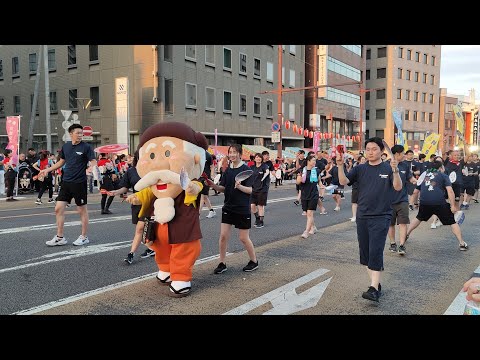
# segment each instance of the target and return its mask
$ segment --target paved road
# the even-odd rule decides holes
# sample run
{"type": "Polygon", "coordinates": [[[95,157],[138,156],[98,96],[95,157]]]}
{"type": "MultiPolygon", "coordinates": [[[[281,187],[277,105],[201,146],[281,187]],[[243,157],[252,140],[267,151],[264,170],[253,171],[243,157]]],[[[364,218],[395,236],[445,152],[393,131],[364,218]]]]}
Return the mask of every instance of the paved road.
{"type": "MultiPolygon", "coordinates": [[[[34,206],[32,197],[13,204],[0,202],[0,239],[3,250],[0,254],[0,313],[89,314],[205,314],[244,313],[253,314],[278,311],[291,312],[291,301],[278,305],[279,298],[293,298],[311,293],[322,298],[311,307],[291,313],[302,314],[443,314],[456,298],[463,283],[480,264],[480,246],[473,219],[478,217],[480,206],[473,206],[463,227],[467,241],[472,246],[468,252],[460,252],[449,230],[442,227],[433,231],[423,224],[409,241],[406,258],[386,252],[383,285],[385,294],[380,305],[371,304],[360,296],[368,285],[366,272],[358,263],[358,250],[354,224],[350,222],[349,193],[340,213],[334,213],[332,199],[325,203],[330,215],[324,216],[316,215],[317,227],[321,228],[320,232],[306,241],[299,237],[305,227],[305,219],[292,201],[294,191],[292,185],[272,189],[264,229],[252,229],[251,237],[257,247],[260,269],[247,275],[240,270],[248,260],[235,231],[229,245],[228,271],[220,276],[211,274],[217,262],[220,216],[205,220],[206,211],[202,213],[203,248],[199,263],[195,266],[192,296],[182,299],[173,299],[166,296],[167,289],[157,284],[153,276],[156,269],[153,259],[137,259],[130,267],[122,261],[129,248],[134,226],[129,222],[129,205],[115,201],[112,209],[113,215],[103,216],[98,213],[98,194],[90,198],[91,228],[89,232],[91,243],[81,249],[71,245],[49,248],[44,243],[55,234],[53,205],[34,206]]],[[[70,243],[79,235],[78,217],[72,207],[67,219],[66,235],[70,243]]],[[[223,196],[211,197],[216,207],[222,203],[223,196]]],[[[460,295],[457,308],[461,308],[462,300],[460,295]]],[[[304,306],[296,304],[298,310],[304,306]]]]}

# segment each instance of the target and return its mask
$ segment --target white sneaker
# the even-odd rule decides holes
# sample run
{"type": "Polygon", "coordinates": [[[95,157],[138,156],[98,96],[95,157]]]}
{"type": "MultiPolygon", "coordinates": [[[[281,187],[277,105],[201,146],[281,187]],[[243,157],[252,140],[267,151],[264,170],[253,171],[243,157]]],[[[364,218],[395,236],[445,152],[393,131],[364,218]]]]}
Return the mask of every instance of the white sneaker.
{"type": "Polygon", "coordinates": [[[310,234],[306,231],[304,231],[301,236],[302,238],[307,239],[309,235],[310,234]]]}
{"type": "Polygon", "coordinates": [[[350,219],[351,222],[356,222],[356,217],[353,217],[351,218],[350,219]]]}
{"type": "Polygon", "coordinates": [[[338,206],[334,208],[334,211],[340,211],[340,207],[338,206]]]}
{"type": "Polygon", "coordinates": [[[52,240],[46,241],[46,245],[51,246],[58,246],[67,244],[67,240],[64,238],[66,237],[60,238],[56,235],[51,239],[52,240]]]}
{"type": "Polygon", "coordinates": [[[313,225],[313,227],[309,232],[309,234],[314,235],[318,230],[315,225],[314,227],[313,225]]]}
{"type": "Polygon", "coordinates": [[[84,245],[89,243],[89,241],[88,237],[83,237],[85,236],[81,235],[73,242],[73,245],[78,246],[84,245]]]}
{"type": "Polygon", "coordinates": [[[432,229],[436,229],[437,227],[436,222],[432,222],[431,226],[429,227],[432,229]]]}
{"type": "Polygon", "coordinates": [[[208,216],[207,214],[206,218],[212,218],[216,216],[216,214],[215,210],[210,210],[208,216]]]}
{"type": "Polygon", "coordinates": [[[305,212],[304,210],[302,213],[303,216],[306,216],[307,214],[306,210],[305,212]]]}
{"type": "Polygon", "coordinates": [[[435,223],[437,227],[444,225],[443,224],[438,218],[435,223]]]}
{"type": "Polygon", "coordinates": [[[43,202],[39,199],[38,198],[35,202],[35,204],[41,205],[42,203],[43,202]]]}

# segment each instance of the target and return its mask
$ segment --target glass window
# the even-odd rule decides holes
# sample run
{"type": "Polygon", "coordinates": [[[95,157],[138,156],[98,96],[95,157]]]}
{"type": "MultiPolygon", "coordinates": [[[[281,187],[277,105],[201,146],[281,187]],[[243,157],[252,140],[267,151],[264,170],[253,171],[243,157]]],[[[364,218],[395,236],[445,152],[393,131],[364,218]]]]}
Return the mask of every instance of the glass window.
{"type": "Polygon", "coordinates": [[[403,58],[404,49],[403,47],[399,47],[398,50],[398,58],[403,58]]]}
{"type": "Polygon", "coordinates": [[[0,79],[3,79],[3,60],[0,59],[0,79]]]}
{"type": "Polygon", "coordinates": [[[402,68],[398,68],[398,79],[402,79],[403,77],[403,70],[402,68]]]}
{"type": "Polygon", "coordinates": [[[295,70],[291,69],[290,71],[289,82],[289,87],[294,88],[295,86],[295,70]]]}
{"type": "Polygon", "coordinates": [[[169,79],[165,78],[164,82],[165,100],[165,110],[163,110],[167,113],[173,113],[173,79],[169,79]]]}
{"type": "Polygon", "coordinates": [[[240,94],[240,106],[239,113],[241,114],[245,114],[246,116],[247,110],[247,96],[244,94],[240,94]]]}
{"type": "Polygon", "coordinates": [[[341,90],[335,88],[327,87],[327,100],[329,100],[349,105],[356,107],[360,107],[360,96],[355,94],[349,93],[345,91],[341,90]]]}
{"type": "Polygon", "coordinates": [[[231,112],[232,108],[231,97],[232,97],[232,93],[229,91],[224,91],[223,112],[231,112]]]}
{"type": "Polygon", "coordinates": [[[411,70],[407,70],[406,73],[406,80],[411,80],[411,70]]]}
{"type": "Polygon", "coordinates": [[[366,70],[366,80],[370,80],[370,70],[366,70]]]}
{"type": "Polygon", "coordinates": [[[55,50],[56,49],[49,49],[48,52],[48,69],[51,70],[56,70],[55,50]]]}
{"type": "Polygon", "coordinates": [[[172,62],[173,54],[173,46],[171,45],[164,45],[164,61],[168,62],[172,62]]]}
{"type": "Polygon", "coordinates": [[[419,93],[418,91],[414,91],[414,101],[418,102],[419,100],[419,93]]]}
{"type": "Polygon", "coordinates": [[[285,67],[282,67],[282,85],[286,84],[285,83],[285,67]]]}
{"type": "Polygon", "coordinates": [[[362,50],[362,46],[360,45],[340,45],[343,47],[359,56],[361,56],[362,50]]]}
{"type": "Polygon", "coordinates": [[[334,58],[330,57],[328,57],[327,66],[328,70],[329,70],[354,80],[360,81],[361,79],[361,71],[353,67],[334,58]]]}
{"type": "Polygon", "coordinates": [[[295,105],[294,103],[290,103],[289,106],[289,119],[291,120],[295,120],[295,105]]]}
{"type": "Polygon", "coordinates": [[[214,66],[215,64],[215,46],[213,45],[205,45],[205,64],[206,64],[214,66]]]}
{"type": "Polygon", "coordinates": [[[254,76],[259,77],[261,77],[261,60],[257,58],[254,58],[254,76]]]}
{"type": "Polygon", "coordinates": [[[12,75],[19,75],[19,61],[18,57],[13,57],[12,60],[12,75]]]}
{"type": "Polygon", "coordinates": [[[260,116],[261,112],[261,102],[260,97],[254,97],[253,100],[253,112],[254,116],[260,116]]]}
{"type": "MultiPolygon", "coordinates": [[[[30,95],[31,111],[33,111],[33,106],[34,94],[32,94],[30,95]]],[[[40,96],[37,96],[36,113],[36,115],[40,115],[39,114],[38,97],[40,96]]]]}
{"type": "Polygon", "coordinates": [[[432,66],[436,66],[436,57],[435,56],[431,56],[431,64],[432,66]]]}
{"type": "Polygon", "coordinates": [[[239,73],[242,74],[246,75],[247,71],[247,55],[243,53],[239,53],[239,73]]]}
{"type": "Polygon", "coordinates": [[[370,91],[368,92],[366,92],[365,95],[365,100],[370,100],[370,91]]]}
{"type": "Polygon", "coordinates": [[[410,120],[410,112],[409,110],[405,110],[405,116],[404,114],[405,120],[410,120]]]}
{"type": "Polygon", "coordinates": [[[385,119],[385,109],[376,109],[376,119],[385,119]]]}
{"type": "Polygon", "coordinates": [[[385,89],[378,89],[380,90],[376,90],[376,99],[385,99],[385,89]]]}
{"type": "Polygon", "coordinates": [[[367,60],[371,59],[371,49],[367,49],[366,54],[366,58],[367,60]]]}
{"type": "Polygon", "coordinates": [[[187,108],[196,108],[197,104],[197,85],[192,83],[185,83],[185,96],[186,94],[185,100],[185,104],[187,108]]]}
{"type": "Polygon", "coordinates": [[[223,66],[224,70],[232,70],[232,64],[231,49],[225,48],[224,46],[223,51],[223,66]]]}
{"type": "Polygon", "coordinates": [[[215,111],[216,106],[215,105],[215,88],[207,87],[205,89],[205,97],[206,101],[205,102],[205,106],[206,110],[215,111]]]}
{"type": "Polygon", "coordinates": [[[386,78],[386,68],[378,68],[377,71],[377,79],[384,78],[386,78]]]}
{"type": "Polygon", "coordinates": [[[273,116],[273,101],[271,100],[267,100],[267,105],[266,103],[267,107],[267,116],[268,118],[272,118],[273,116]]]}
{"type": "Polygon", "coordinates": [[[427,81],[427,74],[425,73],[423,73],[423,83],[425,83],[426,85],[427,81]]]}
{"type": "Polygon", "coordinates": [[[185,45],[185,59],[188,60],[192,61],[196,61],[196,45],[185,45]]]}
{"type": "Polygon", "coordinates": [[[412,50],[408,49],[407,52],[407,60],[412,60],[412,50]]]}
{"type": "Polygon", "coordinates": [[[273,63],[269,62],[267,62],[267,81],[273,82],[274,80],[273,63]]]}
{"type": "Polygon", "coordinates": [[[77,64],[76,55],[76,45],[68,45],[68,50],[67,48],[68,56],[68,66],[72,66],[77,64]]]}
{"type": "Polygon", "coordinates": [[[405,93],[406,100],[410,100],[410,96],[411,92],[410,90],[406,90],[405,93]]]}
{"type": "Polygon", "coordinates": [[[376,137],[379,137],[383,139],[384,137],[384,130],[376,130],[376,137]]]}
{"type": "Polygon", "coordinates": [[[425,103],[426,103],[426,93],[422,93],[422,102],[425,103]]]}
{"type": "Polygon", "coordinates": [[[423,62],[424,64],[428,64],[428,56],[429,55],[425,54],[423,56],[423,62]]]}
{"type": "Polygon", "coordinates": [[[290,45],[289,50],[291,54],[295,55],[296,53],[296,45],[290,45]]]}
{"type": "Polygon", "coordinates": [[[37,65],[37,54],[35,53],[31,53],[33,54],[29,54],[29,69],[30,73],[36,73],[37,65]]]}
{"type": "Polygon", "coordinates": [[[433,122],[433,113],[429,113],[429,122],[433,122]]]}
{"type": "Polygon", "coordinates": [[[57,100],[57,94],[55,91],[51,91],[53,92],[50,92],[50,113],[53,114],[58,113],[57,100]]]}
{"type": "Polygon", "coordinates": [[[98,45],[89,45],[89,61],[91,62],[95,62],[99,60],[98,49],[98,45]]]}
{"type": "Polygon", "coordinates": [[[416,62],[420,62],[420,52],[415,52],[415,60],[416,62]]]}
{"type": "Polygon", "coordinates": [[[99,87],[91,87],[90,90],[90,97],[92,100],[91,104],[91,108],[94,107],[98,107],[100,106],[99,91],[99,87]]]}
{"type": "Polygon", "coordinates": [[[422,112],[422,121],[425,122],[427,121],[427,113],[426,112],[422,112]]]}
{"type": "Polygon", "coordinates": [[[365,114],[365,118],[366,120],[370,120],[370,110],[366,110],[365,114]]]}
{"type": "Polygon", "coordinates": [[[415,72],[414,77],[414,81],[417,82],[419,81],[419,72],[415,72]]]}
{"type": "Polygon", "coordinates": [[[13,97],[14,103],[14,114],[19,114],[21,112],[20,101],[20,96],[15,96],[13,97]]]}
{"type": "Polygon", "coordinates": [[[435,75],[431,75],[430,78],[430,85],[435,85],[435,75]]]}
{"type": "Polygon", "coordinates": [[[76,95],[78,94],[77,89],[69,89],[69,109],[71,110],[75,110],[78,108],[77,101],[78,100],[76,100],[78,96],[76,95]]]}
{"type": "Polygon", "coordinates": [[[402,89],[397,89],[397,99],[402,99],[402,89]]]}
{"type": "Polygon", "coordinates": [[[417,111],[413,111],[413,121],[418,121],[418,113],[417,111]]]}
{"type": "Polygon", "coordinates": [[[387,52],[387,48],[385,47],[381,47],[377,49],[377,58],[382,58],[386,57],[387,52]]]}

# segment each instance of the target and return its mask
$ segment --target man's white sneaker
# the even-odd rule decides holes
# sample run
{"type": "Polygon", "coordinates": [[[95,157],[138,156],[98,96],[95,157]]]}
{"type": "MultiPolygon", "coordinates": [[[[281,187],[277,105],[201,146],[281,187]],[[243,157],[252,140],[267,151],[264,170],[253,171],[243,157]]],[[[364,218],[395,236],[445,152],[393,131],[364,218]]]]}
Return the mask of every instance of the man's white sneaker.
{"type": "Polygon", "coordinates": [[[430,227],[432,229],[436,229],[437,227],[435,220],[434,223],[433,221],[430,227]]]}
{"type": "Polygon", "coordinates": [[[35,202],[35,204],[40,205],[42,204],[42,201],[39,199],[38,198],[35,202]]]}
{"type": "Polygon", "coordinates": [[[56,234],[51,240],[47,241],[46,240],[46,245],[51,246],[58,246],[67,244],[67,239],[66,241],[65,237],[59,238],[56,234]]]}
{"type": "Polygon", "coordinates": [[[356,222],[356,217],[353,217],[351,218],[350,219],[351,222],[356,222]]]}
{"type": "Polygon", "coordinates": [[[208,218],[212,218],[216,216],[216,214],[215,210],[210,210],[207,216],[205,217],[208,218]]]}
{"type": "Polygon", "coordinates": [[[438,218],[435,223],[437,227],[439,227],[443,225],[443,224],[438,218]]]}
{"type": "Polygon", "coordinates": [[[334,211],[340,211],[340,207],[338,206],[334,208],[334,211]]]}
{"type": "Polygon", "coordinates": [[[317,226],[313,226],[311,230],[310,229],[309,234],[313,235],[319,230],[315,227],[317,226]]]}
{"type": "Polygon", "coordinates": [[[301,236],[302,238],[307,239],[309,235],[310,234],[306,231],[304,231],[301,236]]]}
{"type": "Polygon", "coordinates": [[[73,245],[78,246],[84,245],[89,243],[89,241],[88,237],[83,237],[85,236],[81,235],[73,242],[73,245]]]}

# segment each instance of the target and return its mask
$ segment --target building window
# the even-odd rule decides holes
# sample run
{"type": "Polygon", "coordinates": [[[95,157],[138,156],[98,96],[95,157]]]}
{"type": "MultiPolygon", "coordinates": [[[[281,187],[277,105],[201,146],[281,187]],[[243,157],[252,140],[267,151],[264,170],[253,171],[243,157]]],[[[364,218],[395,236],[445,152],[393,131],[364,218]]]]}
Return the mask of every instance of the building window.
{"type": "Polygon", "coordinates": [[[420,52],[415,52],[415,60],[416,62],[420,62],[420,52]]]}
{"type": "Polygon", "coordinates": [[[195,62],[196,62],[196,45],[185,45],[185,59],[188,60],[195,62]]]}
{"type": "Polygon", "coordinates": [[[4,97],[0,97],[0,118],[5,118],[5,104],[4,97]]]}
{"type": "Polygon", "coordinates": [[[240,53],[239,56],[239,73],[243,75],[246,75],[247,73],[247,55],[243,53],[240,53]]]}
{"type": "Polygon", "coordinates": [[[173,46],[171,45],[164,45],[164,61],[168,62],[172,62],[173,60],[173,46]]]}
{"type": "Polygon", "coordinates": [[[370,120],[370,110],[366,110],[365,115],[366,120],[370,120]]]}
{"type": "Polygon", "coordinates": [[[365,100],[370,100],[370,91],[368,92],[366,92],[365,95],[365,100]]]}
{"type": "Polygon", "coordinates": [[[18,57],[13,57],[12,60],[12,76],[14,77],[18,77],[19,75],[19,61],[18,57]]]}
{"type": "Polygon", "coordinates": [[[261,60],[257,58],[254,58],[254,77],[256,77],[260,78],[261,76],[261,60]]]}
{"type": "Polygon", "coordinates": [[[384,130],[376,130],[376,137],[379,137],[383,139],[384,137],[384,130]]]}
{"type": "Polygon", "coordinates": [[[282,67],[282,86],[286,85],[285,84],[285,67],[282,67]]]}
{"type": "Polygon", "coordinates": [[[434,94],[430,94],[429,97],[429,103],[433,104],[434,102],[434,94]]]}
{"type": "Polygon", "coordinates": [[[232,96],[232,92],[228,91],[224,91],[223,95],[223,111],[227,113],[231,113],[232,109],[232,101],[231,103],[232,96]]]}
{"type": "Polygon", "coordinates": [[[89,61],[92,62],[98,62],[99,60],[98,49],[98,45],[89,45],[89,61]]]}
{"type": "Polygon", "coordinates": [[[272,82],[272,84],[274,80],[273,63],[269,62],[267,62],[267,63],[267,81],[272,82]]]}
{"type": "Polygon", "coordinates": [[[165,113],[173,113],[173,79],[166,79],[165,77],[164,84],[164,90],[165,94],[164,105],[165,110],[164,108],[165,113]]]}
{"type": "Polygon", "coordinates": [[[254,97],[253,100],[253,115],[259,117],[261,114],[261,102],[260,97],[254,97]]]}
{"type": "Polygon", "coordinates": [[[271,100],[267,100],[267,118],[273,118],[273,101],[271,100]]]}
{"type": "Polygon", "coordinates": [[[436,57],[435,56],[431,56],[431,64],[432,66],[436,66],[436,57]]]}
{"type": "Polygon", "coordinates": [[[423,83],[425,83],[426,85],[427,81],[427,74],[425,73],[423,73],[423,83]]]}
{"type": "Polygon", "coordinates": [[[14,114],[18,115],[21,111],[20,102],[20,96],[15,96],[13,97],[14,103],[14,114]]]}
{"type": "Polygon", "coordinates": [[[290,45],[289,50],[290,53],[294,55],[296,54],[296,45],[290,45]]]}
{"type": "Polygon", "coordinates": [[[370,80],[370,70],[366,70],[366,80],[370,80]]]}
{"type": "MultiPolygon", "coordinates": [[[[33,106],[34,94],[31,94],[30,98],[31,102],[30,101],[31,105],[31,113],[33,110],[33,106]]],[[[38,95],[37,97],[36,112],[35,110],[36,115],[39,115],[38,99],[38,95]]]]}
{"type": "Polygon", "coordinates": [[[418,113],[417,111],[413,111],[413,121],[418,121],[418,113]]]}
{"type": "Polygon", "coordinates": [[[411,70],[407,70],[406,73],[406,80],[411,80],[411,70]]]}
{"type": "Polygon", "coordinates": [[[192,83],[185,83],[185,102],[186,108],[196,108],[197,106],[197,85],[192,83]]]}
{"type": "Polygon", "coordinates": [[[240,94],[240,104],[239,113],[242,115],[247,115],[247,96],[244,94],[240,94]]]}
{"type": "Polygon", "coordinates": [[[378,89],[380,90],[376,90],[376,99],[385,99],[385,89],[378,89]]]}
{"type": "Polygon", "coordinates": [[[427,113],[426,112],[422,112],[422,121],[425,122],[427,121],[427,113]]]}
{"type": "Polygon", "coordinates": [[[0,59],[0,80],[3,80],[3,60],[0,59]]]}
{"type": "Polygon", "coordinates": [[[428,64],[428,56],[429,55],[425,54],[423,56],[423,62],[424,64],[428,64]]]}
{"type": "Polygon", "coordinates": [[[360,96],[355,94],[351,93],[345,91],[330,87],[327,87],[327,100],[333,101],[356,107],[360,107],[360,96]]]}
{"type": "Polygon", "coordinates": [[[366,54],[366,58],[367,60],[371,59],[371,49],[367,49],[366,54]]]}
{"type": "Polygon", "coordinates": [[[382,58],[386,57],[387,52],[387,48],[385,47],[381,47],[377,49],[377,58],[382,58]]]}
{"type": "Polygon", "coordinates": [[[225,70],[232,71],[232,53],[231,49],[223,47],[223,69],[225,70]]]}
{"type": "Polygon", "coordinates": [[[419,72],[415,72],[414,77],[414,81],[417,82],[419,81],[419,72]]]}
{"type": "Polygon", "coordinates": [[[295,86],[295,70],[290,69],[289,82],[289,86],[290,88],[294,88],[295,86]]]}
{"type": "Polygon", "coordinates": [[[410,96],[411,92],[410,90],[406,90],[405,92],[405,96],[406,100],[410,100],[411,99],[410,96]]]}
{"type": "Polygon", "coordinates": [[[435,85],[435,77],[436,76],[432,75],[430,77],[430,85],[435,85]]]}
{"type": "Polygon", "coordinates": [[[398,58],[403,58],[404,48],[400,47],[398,49],[398,58]]]}
{"type": "Polygon", "coordinates": [[[55,50],[56,49],[49,49],[48,52],[48,67],[49,71],[57,70],[56,69],[55,50]]]}
{"type": "Polygon", "coordinates": [[[55,91],[51,91],[53,92],[50,92],[50,112],[51,114],[55,114],[58,113],[57,100],[57,94],[55,91]]]}
{"type": "Polygon", "coordinates": [[[78,109],[77,100],[76,100],[78,96],[78,90],[76,89],[69,89],[69,109],[72,110],[76,110],[78,109]]]}
{"type": "Polygon", "coordinates": [[[386,68],[378,68],[377,71],[377,79],[386,78],[386,68]]]}
{"type": "Polygon", "coordinates": [[[76,57],[76,45],[68,45],[67,51],[68,55],[67,53],[68,59],[67,57],[68,65],[70,67],[76,66],[77,62],[76,57]]]}
{"type": "Polygon", "coordinates": [[[215,111],[216,107],[215,100],[215,88],[207,87],[205,89],[205,106],[206,110],[211,111],[215,111]]]}
{"type": "Polygon", "coordinates": [[[385,109],[376,109],[376,119],[385,119],[385,109]]]}
{"type": "Polygon", "coordinates": [[[414,91],[414,101],[417,102],[418,102],[419,98],[419,93],[418,91],[414,91]]]}
{"type": "Polygon", "coordinates": [[[33,54],[29,54],[29,69],[30,73],[36,73],[37,65],[37,54],[35,53],[31,53],[33,54]]]}
{"type": "Polygon", "coordinates": [[[407,60],[412,60],[412,50],[408,49],[407,52],[407,60]]]}
{"type": "Polygon", "coordinates": [[[91,104],[91,108],[99,108],[100,106],[100,100],[99,87],[90,87],[90,97],[92,100],[91,104]]]}
{"type": "Polygon", "coordinates": [[[433,113],[429,113],[429,122],[433,122],[433,113]]]}
{"type": "Polygon", "coordinates": [[[397,89],[397,99],[402,99],[402,89],[397,89]]]}
{"type": "Polygon", "coordinates": [[[410,112],[409,110],[405,110],[405,114],[404,116],[405,120],[410,120],[410,115],[409,117],[410,112]]]}
{"type": "Polygon", "coordinates": [[[330,57],[328,57],[327,66],[328,70],[329,70],[355,80],[360,81],[361,79],[361,71],[349,65],[334,58],[330,57]]]}
{"type": "Polygon", "coordinates": [[[402,68],[398,68],[397,73],[398,71],[398,79],[402,79],[403,77],[403,70],[402,68]]]}
{"type": "Polygon", "coordinates": [[[422,102],[425,103],[426,103],[426,93],[422,93],[422,102]]]}
{"type": "Polygon", "coordinates": [[[289,119],[291,120],[295,120],[295,105],[294,103],[290,103],[289,106],[289,119]]]}
{"type": "Polygon", "coordinates": [[[206,65],[215,66],[215,46],[213,45],[205,45],[205,63],[206,65]]]}
{"type": "Polygon", "coordinates": [[[341,46],[350,51],[359,56],[361,56],[362,52],[362,45],[341,45],[341,46]]]}

